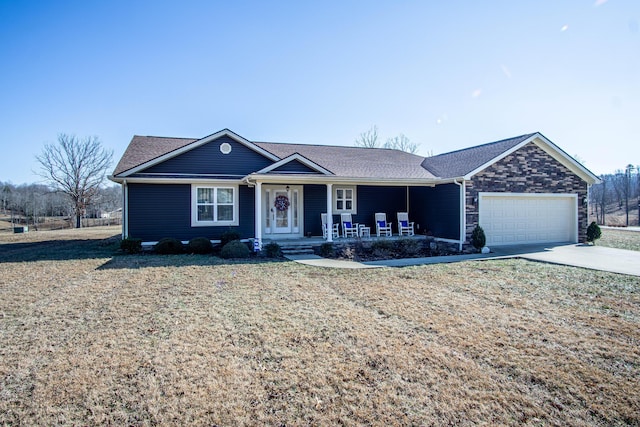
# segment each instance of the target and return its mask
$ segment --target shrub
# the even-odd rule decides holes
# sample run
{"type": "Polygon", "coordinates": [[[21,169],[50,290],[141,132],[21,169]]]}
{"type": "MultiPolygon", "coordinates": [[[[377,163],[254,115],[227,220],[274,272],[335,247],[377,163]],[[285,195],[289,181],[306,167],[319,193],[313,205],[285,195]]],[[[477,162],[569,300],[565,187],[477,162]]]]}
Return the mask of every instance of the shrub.
{"type": "Polygon", "coordinates": [[[396,241],[396,245],[399,257],[413,257],[421,251],[421,243],[420,241],[408,238],[404,238],[396,241]]]}
{"type": "Polygon", "coordinates": [[[184,246],[180,240],[173,238],[162,238],[154,247],[154,251],[158,254],[168,255],[175,254],[180,254],[184,252],[184,246]]]}
{"type": "Polygon", "coordinates": [[[228,230],[221,235],[220,240],[220,245],[223,247],[228,244],[228,243],[236,240],[240,240],[241,237],[239,233],[233,230],[228,230]]]}
{"type": "Polygon", "coordinates": [[[477,225],[472,232],[471,241],[472,239],[472,245],[478,250],[482,249],[485,246],[486,242],[486,237],[484,231],[481,226],[477,225]]]}
{"type": "Polygon", "coordinates": [[[390,251],[392,250],[394,245],[392,241],[388,240],[375,240],[371,245],[371,249],[374,250],[383,250],[390,251]]]}
{"type": "Polygon", "coordinates": [[[211,242],[208,238],[202,237],[197,237],[190,240],[187,245],[187,252],[195,254],[207,254],[213,252],[213,246],[211,242]]]}
{"type": "Polygon", "coordinates": [[[270,243],[264,246],[263,251],[265,256],[271,258],[277,258],[282,256],[282,251],[280,245],[276,242],[270,242],[270,243]]]}
{"type": "Polygon", "coordinates": [[[595,246],[595,241],[601,237],[601,230],[599,226],[597,225],[595,221],[588,226],[587,231],[587,242],[592,242],[595,246]]]}
{"type": "Polygon", "coordinates": [[[323,243],[320,247],[320,256],[329,258],[334,256],[335,255],[335,251],[334,246],[332,243],[323,243]]]}
{"type": "Polygon", "coordinates": [[[234,258],[248,258],[251,252],[246,244],[243,243],[238,240],[234,240],[224,245],[221,251],[220,256],[225,259],[234,258]]]}
{"type": "Polygon", "coordinates": [[[142,239],[138,239],[129,237],[127,237],[120,242],[120,248],[125,252],[131,254],[136,254],[142,252],[142,239]]]}

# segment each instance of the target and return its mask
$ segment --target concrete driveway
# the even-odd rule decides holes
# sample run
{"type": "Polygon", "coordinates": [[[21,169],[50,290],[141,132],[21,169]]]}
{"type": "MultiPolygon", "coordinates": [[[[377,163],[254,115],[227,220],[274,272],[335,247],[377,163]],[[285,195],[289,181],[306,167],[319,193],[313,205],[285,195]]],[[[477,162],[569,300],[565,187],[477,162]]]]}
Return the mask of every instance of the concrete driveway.
{"type": "Polygon", "coordinates": [[[518,257],[532,260],[585,268],[629,275],[640,276],[640,252],[634,251],[582,244],[552,244],[543,246],[513,246],[492,248],[492,255],[499,257],[518,257]]]}

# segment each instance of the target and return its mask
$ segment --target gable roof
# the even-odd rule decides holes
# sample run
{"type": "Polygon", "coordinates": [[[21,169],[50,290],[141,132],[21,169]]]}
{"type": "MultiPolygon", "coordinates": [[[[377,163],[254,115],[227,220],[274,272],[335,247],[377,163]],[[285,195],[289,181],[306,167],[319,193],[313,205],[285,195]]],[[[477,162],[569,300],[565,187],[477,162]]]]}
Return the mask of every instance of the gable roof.
{"type": "Polygon", "coordinates": [[[328,170],[337,176],[353,178],[408,179],[436,179],[437,177],[421,166],[424,157],[397,150],[387,149],[374,149],[357,147],[277,143],[267,142],[256,142],[255,144],[280,157],[287,157],[295,153],[299,154],[328,170]]]}
{"type": "Polygon", "coordinates": [[[296,152],[276,162],[271,165],[256,172],[258,174],[262,174],[270,172],[275,171],[283,166],[296,162],[318,173],[329,175],[333,174],[330,171],[323,167],[308,159],[296,152]]]}
{"type": "Polygon", "coordinates": [[[278,157],[264,150],[242,137],[227,129],[224,129],[200,139],[171,138],[157,137],[148,137],[134,136],[134,137],[117,166],[114,172],[114,176],[125,173],[129,174],[147,168],[200,146],[223,136],[226,136],[266,157],[272,161],[276,161],[280,160],[278,157]]]}
{"type": "Polygon", "coordinates": [[[134,135],[132,139],[112,174],[115,176],[153,160],[197,141],[197,139],[187,138],[178,138],[134,135]]]}
{"type": "Polygon", "coordinates": [[[524,135],[455,151],[425,158],[421,165],[435,175],[444,178],[450,178],[466,176],[482,165],[495,162],[503,154],[535,135],[535,133],[524,135]]]}
{"type": "Polygon", "coordinates": [[[541,134],[536,132],[438,155],[427,158],[398,150],[380,148],[376,149],[344,146],[316,145],[267,142],[251,142],[229,130],[225,129],[200,139],[145,136],[134,136],[115,169],[113,175],[122,178],[214,140],[225,135],[259,153],[274,162],[271,166],[255,172],[254,174],[278,173],[276,169],[292,161],[298,161],[323,175],[331,175],[336,177],[390,180],[439,180],[470,179],[472,176],[530,142],[534,143],[590,184],[600,182],[599,178],[541,134]]]}

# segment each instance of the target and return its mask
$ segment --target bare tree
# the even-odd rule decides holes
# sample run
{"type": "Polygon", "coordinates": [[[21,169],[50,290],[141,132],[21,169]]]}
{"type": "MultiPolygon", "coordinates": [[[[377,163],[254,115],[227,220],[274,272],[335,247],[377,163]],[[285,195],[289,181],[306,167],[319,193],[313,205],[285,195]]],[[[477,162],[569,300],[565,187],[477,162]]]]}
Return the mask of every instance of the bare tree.
{"type": "Polygon", "coordinates": [[[11,202],[13,190],[11,184],[7,183],[0,183],[2,190],[0,190],[0,207],[4,215],[7,215],[7,210],[11,202]]]}
{"type": "Polygon", "coordinates": [[[388,139],[383,148],[394,149],[404,151],[412,154],[416,153],[419,147],[419,144],[413,143],[402,133],[397,136],[388,139]]]}
{"type": "Polygon", "coordinates": [[[67,195],[72,200],[77,229],[81,227],[81,218],[87,206],[98,191],[108,169],[112,162],[112,152],[102,148],[100,140],[95,136],[87,137],[80,139],[72,135],[60,134],[58,138],[58,144],[46,144],[41,154],[35,157],[41,167],[40,175],[59,191],[67,195]]]}
{"type": "Polygon", "coordinates": [[[355,141],[355,146],[365,148],[378,148],[379,144],[378,139],[378,130],[376,124],[374,126],[365,132],[361,133],[355,141]]]}
{"type": "Polygon", "coordinates": [[[632,164],[628,164],[625,169],[625,183],[624,192],[625,200],[626,222],[626,226],[629,227],[629,199],[631,195],[631,179],[634,167],[632,164]]]}
{"type": "Polygon", "coordinates": [[[619,209],[623,207],[624,197],[625,192],[626,188],[626,179],[625,172],[619,169],[618,168],[611,177],[611,181],[613,185],[613,189],[615,190],[615,198],[619,209]]]}

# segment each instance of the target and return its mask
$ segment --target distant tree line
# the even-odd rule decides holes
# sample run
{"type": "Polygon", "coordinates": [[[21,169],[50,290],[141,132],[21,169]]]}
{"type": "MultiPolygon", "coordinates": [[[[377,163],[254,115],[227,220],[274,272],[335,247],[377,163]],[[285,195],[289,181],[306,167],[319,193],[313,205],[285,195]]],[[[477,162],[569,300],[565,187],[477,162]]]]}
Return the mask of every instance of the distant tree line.
{"type": "MultiPolygon", "coordinates": [[[[50,186],[41,184],[27,184],[15,185],[10,182],[0,182],[0,217],[14,224],[27,225],[37,229],[45,224],[47,220],[55,219],[62,220],[68,228],[76,225],[74,202],[67,195],[54,189],[50,186]]],[[[105,187],[99,187],[91,202],[87,204],[81,218],[102,218],[111,213],[110,218],[117,216],[118,209],[122,209],[122,197],[120,185],[113,185],[105,187]]]]}
{"type": "MultiPolygon", "coordinates": [[[[380,143],[378,135],[378,129],[376,125],[374,125],[369,130],[362,132],[354,142],[355,146],[363,148],[380,148],[393,149],[407,152],[412,154],[416,154],[420,147],[420,144],[412,142],[409,138],[402,133],[394,137],[388,138],[384,144],[380,143]]],[[[426,156],[433,156],[430,151],[426,156]]]]}
{"type": "Polygon", "coordinates": [[[637,221],[633,222],[629,220],[629,215],[637,212],[640,219],[640,166],[634,166],[630,164],[623,169],[616,170],[613,174],[600,175],[602,182],[591,187],[590,192],[590,206],[591,212],[595,217],[598,224],[606,224],[607,214],[611,213],[612,205],[618,212],[622,211],[626,225],[639,225],[637,221]]]}

